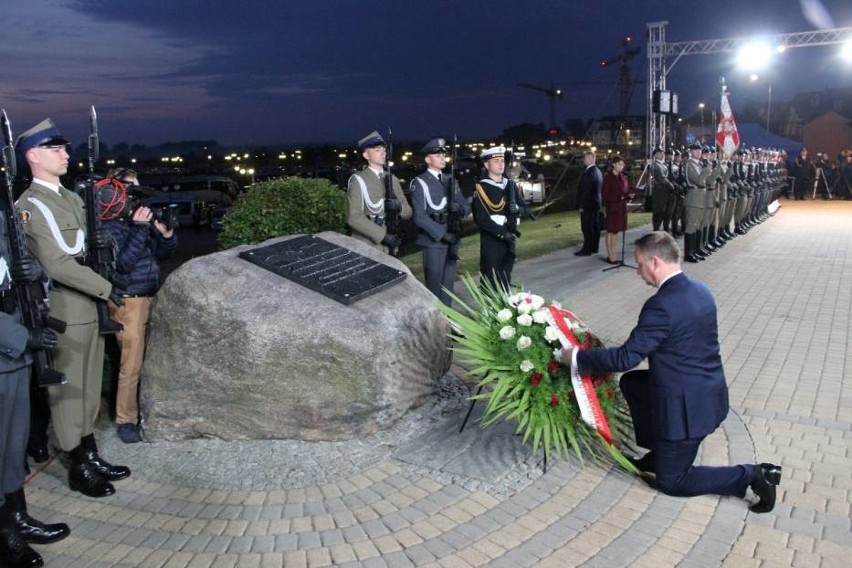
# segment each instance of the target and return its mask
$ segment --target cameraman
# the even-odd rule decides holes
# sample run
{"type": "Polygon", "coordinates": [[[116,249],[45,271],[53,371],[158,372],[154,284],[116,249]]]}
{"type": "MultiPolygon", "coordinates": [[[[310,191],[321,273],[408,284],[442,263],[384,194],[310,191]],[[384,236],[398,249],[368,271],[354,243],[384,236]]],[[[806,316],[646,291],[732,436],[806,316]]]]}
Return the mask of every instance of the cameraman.
{"type": "MultiPolygon", "coordinates": [[[[116,337],[120,350],[120,365],[116,398],[116,420],[118,437],[126,444],[142,441],[139,429],[138,388],[145,347],[145,331],[149,316],[152,299],[160,286],[158,261],[165,260],[176,251],[177,239],[173,228],[153,218],[153,212],[142,203],[128,211],[126,205],[128,197],[125,192],[123,201],[117,204],[127,213],[108,220],[102,215],[103,226],[113,237],[117,246],[116,261],[116,273],[126,281],[126,288],[117,287],[117,291],[124,299],[124,306],[118,306],[109,302],[110,317],[123,325],[123,330],[116,337]]],[[[127,185],[127,191],[139,185],[137,172],[130,169],[116,169],[109,171],[107,176],[127,185]]]]}

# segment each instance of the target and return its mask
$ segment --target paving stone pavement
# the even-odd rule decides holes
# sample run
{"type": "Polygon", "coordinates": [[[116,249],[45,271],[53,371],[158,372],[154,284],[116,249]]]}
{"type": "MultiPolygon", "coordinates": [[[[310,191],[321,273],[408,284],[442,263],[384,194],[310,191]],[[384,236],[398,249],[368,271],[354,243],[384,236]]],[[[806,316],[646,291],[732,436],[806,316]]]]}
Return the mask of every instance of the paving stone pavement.
{"type": "MultiPolygon", "coordinates": [[[[68,490],[58,459],[35,471],[25,487],[31,511],[38,519],[68,522],[73,534],[59,543],[38,547],[49,567],[116,566],[165,567],[391,566],[496,567],[630,566],[656,568],[667,566],[848,566],[852,550],[850,525],[852,410],[849,343],[852,290],[852,202],[784,201],[780,212],[703,263],[685,266],[685,271],[707,283],[717,298],[723,355],[733,410],[719,431],[706,440],[698,460],[711,464],[774,461],[785,467],[777,506],[770,515],[751,514],[744,500],[706,496],[687,499],[663,496],[614,467],[556,462],[543,475],[541,465],[504,425],[482,430],[473,420],[462,433],[457,432],[466,411],[467,378],[458,366],[443,380],[440,396],[390,429],[372,438],[341,443],[195,441],[122,445],[108,426],[97,434],[104,457],[132,467],[132,478],[118,483],[115,496],[95,500],[68,490]]],[[[565,250],[517,265],[515,281],[578,312],[593,329],[614,343],[626,338],[645,299],[653,292],[628,268],[602,272],[603,263],[565,250]]],[[[648,227],[628,233],[629,242],[648,227]]]]}

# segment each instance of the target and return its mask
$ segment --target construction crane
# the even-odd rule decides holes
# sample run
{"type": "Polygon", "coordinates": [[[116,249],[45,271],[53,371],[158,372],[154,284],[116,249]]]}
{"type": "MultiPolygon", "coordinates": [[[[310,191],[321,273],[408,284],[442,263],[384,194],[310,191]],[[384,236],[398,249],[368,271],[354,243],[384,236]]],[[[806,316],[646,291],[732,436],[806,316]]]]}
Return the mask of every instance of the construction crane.
{"type": "Polygon", "coordinates": [[[521,87],[545,93],[549,100],[550,123],[549,128],[556,128],[556,109],[555,104],[557,99],[563,98],[563,93],[561,89],[556,88],[555,83],[551,82],[550,88],[527,83],[518,83],[517,85],[521,87]]]}
{"type": "Polygon", "coordinates": [[[601,66],[606,67],[619,64],[619,74],[620,110],[620,115],[623,121],[629,113],[630,103],[632,96],[633,87],[636,81],[632,77],[629,65],[629,61],[638,55],[641,50],[637,47],[631,47],[632,39],[629,35],[622,40],[623,50],[621,54],[608,58],[601,61],[601,66]]]}

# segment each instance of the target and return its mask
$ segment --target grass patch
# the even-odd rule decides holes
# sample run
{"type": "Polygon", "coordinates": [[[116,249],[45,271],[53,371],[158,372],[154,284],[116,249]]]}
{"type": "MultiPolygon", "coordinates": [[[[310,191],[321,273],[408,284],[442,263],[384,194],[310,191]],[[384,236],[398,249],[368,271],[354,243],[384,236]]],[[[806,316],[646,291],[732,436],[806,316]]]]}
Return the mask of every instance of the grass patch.
{"type": "MultiPolygon", "coordinates": [[[[523,219],[519,228],[522,234],[517,243],[518,261],[534,258],[552,252],[581,244],[583,239],[580,227],[579,212],[575,210],[544,215],[536,220],[523,219]]],[[[459,255],[458,272],[459,277],[465,273],[477,274],[479,267],[479,232],[463,237],[459,255]]],[[[419,281],[424,282],[421,251],[418,251],[401,258],[402,262],[408,267],[419,281]]],[[[651,223],[651,213],[637,212],[628,215],[628,227],[632,228],[651,223]]],[[[601,241],[601,250],[605,248],[601,241]]]]}

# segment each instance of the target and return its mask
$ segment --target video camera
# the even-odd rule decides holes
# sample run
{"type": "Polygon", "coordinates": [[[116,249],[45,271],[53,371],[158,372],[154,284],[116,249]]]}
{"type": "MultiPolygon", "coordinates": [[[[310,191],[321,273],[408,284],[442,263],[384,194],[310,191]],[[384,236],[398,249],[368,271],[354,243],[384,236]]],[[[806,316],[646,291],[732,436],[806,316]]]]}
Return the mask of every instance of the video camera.
{"type": "MultiPolygon", "coordinates": [[[[121,221],[132,222],[133,213],[140,207],[146,205],[145,201],[154,190],[145,186],[131,185],[114,178],[104,178],[94,183],[95,196],[98,207],[98,216],[101,221],[121,221]]],[[[151,208],[152,214],[151,223],[158,221],[162,223],[169,229],[176,229],[179,225],[177,204],[151,208]]]]}

